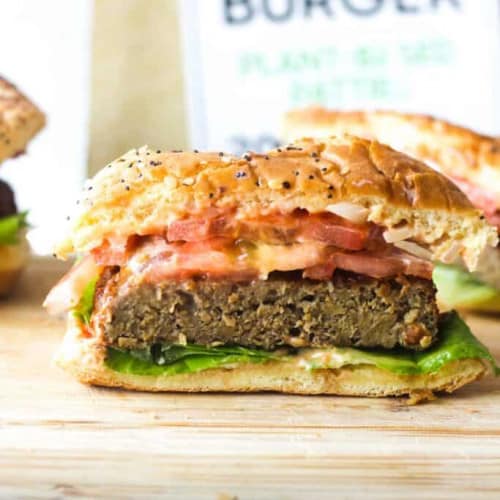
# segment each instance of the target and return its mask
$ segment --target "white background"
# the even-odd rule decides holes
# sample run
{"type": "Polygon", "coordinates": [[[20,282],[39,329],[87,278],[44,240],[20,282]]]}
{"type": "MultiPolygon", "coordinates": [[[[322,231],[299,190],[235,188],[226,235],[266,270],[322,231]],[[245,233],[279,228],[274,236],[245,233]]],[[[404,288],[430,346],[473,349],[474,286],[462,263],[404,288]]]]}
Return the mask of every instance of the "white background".
{"type": "MultiPolygon", "coordinates": [[[[291,21],[271,22],[263,15],[263,0],[248,0],[254,8],[253,22],[230,26],[224,19],[223,0],[180,0],[183,14],[183,26],[191,133],[193,147],[236,151],[268,145],[258,139],[276,135],[280,129],[282,113],[291,107],[318,103],[337,108],[389,108],[433,114],[489,133],[500,132],[500,108],[495,89],[498,85],[499,47],[499,16],[497,0],[454,0],[462,5],[459,11],[451,5],[455,2],[441,1],[438,10],[431,9],[432,0],[385,0],[376,17],[356,17],[348,12],[341,1],[330,0],[332,18],[328,18],[318,8],[308,19],[304,14],[305,0],[295,0],[291,21]],[[323,62],[316,68],[282,71],[284,58],[304,54],[324,54],[323,62]],[[355,89],[356,81],[362,84],[381,79],[389,90],[380,94],[355,89]],[[296,99],[296,87],[312,86],[319,84],[330,92],[296,99]],[[361,65],[359,61],[365,50],[382,52],[383,62],[361,65]],[[242,62],[256,55],[261,58],[261,65],[242,73],[242,62]],[[396,10],[396,3],[411,5],[420,10],[419,14],[402,14],[396,10]],[[339,82],[346,84],[339,91],[339,82]]],[[[286,11],[287,0],[268,0],[277,13],[286,11]]],[[[350,3],[360,6],[374,5],[373,1],[357,0],[350,3]]]]}
{"type": "Polygon", "coordinates": [[[89,89],[89,69],[91,49],[91,16],[92,2],[88,0],[0,0],[0,74],[15,84],[46,113],[48,121],[46,128],[29,144],[26,155],[7,161],[0,166],[0,175],[14,187],[19,207],[30,211],[29,220],[34,227],[29,236],[34,249],[41,254],[50,252],[53,243],[60,231],[66,212],[74,203],[86,173],[88,129],[89,89]]]}

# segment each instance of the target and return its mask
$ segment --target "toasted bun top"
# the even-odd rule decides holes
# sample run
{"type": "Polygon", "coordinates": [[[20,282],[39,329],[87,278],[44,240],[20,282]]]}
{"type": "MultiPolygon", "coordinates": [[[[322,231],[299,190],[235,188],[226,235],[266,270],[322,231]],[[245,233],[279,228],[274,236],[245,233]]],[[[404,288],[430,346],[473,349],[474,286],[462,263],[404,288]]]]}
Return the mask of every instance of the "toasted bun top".
{"type": "Polygon", "coordinates": [[[311,136],[321,137],[346,133],[377,140],[392,146],[434,166],[448,176],[465,180],[489,193],[494,194],[497,201],[497,208],[500,208],[500,138],[490,137],[430,116],[400,113],[392,111],[337,111],[314,107],[288,112],[284,118],[284,136],[288,141],[298,137],[311,136]]]}
{"type": "Polygon", "coordinates": [[[231,208],[241,218],[258,216],[274,212],[289,213],[298,208],[314,213],[327,211],[340,202],[354,203],[366,212],[367,219],[388,228],[408,226],[411,240],[431,246],[436,258],[456,244],[460,245],[461,254],[471,267],[475,266],[479,254],[487,244],[496,245],[496,231],[489,227],[459,189],[443,176],[421,163],[377,142],[347,136],[325,140],[303,139],[286,147],[263,154],[249,153],[240,158],[220,153],[174,152],[152,151],[146,147],[130,151],[99,172],[87,186],[72,225],[70,236],[55,249],[62,258],[74,252],[86,252],[99,245],[107,238],[161,233],[171,221],[205,211],[208,207],[231,208]]]}
{"type": "Polygon", "coordinates": [[[0,162],[23,152],[28,143],[45,124],[45,116],[35,105],[14,86],[0,76],[0,162]]]}

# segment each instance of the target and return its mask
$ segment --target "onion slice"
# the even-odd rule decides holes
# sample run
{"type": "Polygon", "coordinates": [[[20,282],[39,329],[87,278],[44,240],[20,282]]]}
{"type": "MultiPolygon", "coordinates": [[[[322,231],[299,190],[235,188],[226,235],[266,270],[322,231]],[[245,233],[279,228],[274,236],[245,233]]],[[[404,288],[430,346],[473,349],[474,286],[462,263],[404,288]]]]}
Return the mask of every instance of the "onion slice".
{"type": "Polygon", "coordinates": [[[91,255],[87,255],[82,260],[75,264],[71,270],[59,281],[49,293],[43,305],[48,310],[49,314],[59,314],[68,311],[77,305],[87,284],[100,274],[102,267],[96,264],[91,255]]]}
{"type": "Polygon", "coordinates": [[[412,236],[412,232],[408,225],[400,228],[388,229],[384,231],[383,236],[384,240],[388,243],[393,243],[405,240],[412,236]]]}
{"type": "Polygon", "coordinates": [[[409,241],[397,241],[399,242],[394,242],[394,246],[401,249],[408,253],[425,260],[432,261],[432,252],[413,242],[409,241]]]}
{"type": "Polygon", "coordinates": [[[360,205],[349,202],[341,202],[333,204],[327,206],[326,210],[334,214],[344,218],[356,224],[360,224],[366,222],[368,217],[369,210],[360,205]]]}
{"type": "Polygon", "coordinates": [[[446,264],[451,264],[457,262],[460,256],[460,252],[463,246],[457,242],[453,242],[448,249],[443,252],[440,256],[440,260],[446,264]]]}

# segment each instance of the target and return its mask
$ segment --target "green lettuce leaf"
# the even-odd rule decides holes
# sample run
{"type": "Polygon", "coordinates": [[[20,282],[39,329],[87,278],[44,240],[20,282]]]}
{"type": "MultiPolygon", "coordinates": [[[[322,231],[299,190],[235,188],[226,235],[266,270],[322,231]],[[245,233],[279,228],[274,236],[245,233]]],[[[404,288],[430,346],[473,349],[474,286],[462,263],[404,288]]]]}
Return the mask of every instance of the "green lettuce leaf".
{"type": "Polygon", "coordinates": [[[495,362],[488,350],[472,334],[467,326],[454,311],[445,316],[441,324],[440,339],[434,346],[424,352],[412,352],[400,350],[364,350],[351,348],[307,349],[296,351],[295,354],[271,352],[240,347],[208,347],[189,345],[155,345],[151,349],[126,351],[108,347],[106,363],[110,369],[123,373],[142,375],[169,375],[198,372],[210,368],[228,367],[246,363],[261,363],[269,361],[301,361],[298,365],[308,369],[324,369],[361,364],[368,364],[400,374],[425,374],[437,372],[446,364],[456,360],[471,358],[476,359],[483,359],[495,366],[495,362]]]}
{"type": "Polygon", "coordinates": [[[248,363],[261,363],[272,360],[283,359],[283,356],[269,352],[241,347],[207,347],[191,345],[162,345],[156,344],[150,349],[126,351],[108,347],[106,363],[109,368],[119,372],[140,375],[172,375],[184,373],[193,373],[212,368],[228,367],[248,363]]]}
{"type": "Polygon", "coordinates": [[[438,290],[438,300],[443,304],[451,308],[467,308],[490,311],[500,311],[500,290],[482,282],[473,275],[456,266],[440,264],[436,264],[434,269],[433,278],[438,290]]]}
{"type": "Polygon", "coordinates": [[[24,228],[28,226],[27,221],[27,212],[24,212],[12,215],[0,219],[0,245],[14,245],[19,243],[19,231],[24,228]]]}
{"type": "Polygon", "coordinates": [[[89,324],[91,315],[93,310],[94,296],[98,278],[96,278],[88,282],[84,289],[81,297],[79,302],[73,310],[73,314],[77,319],[86,325],[89,324]]]}

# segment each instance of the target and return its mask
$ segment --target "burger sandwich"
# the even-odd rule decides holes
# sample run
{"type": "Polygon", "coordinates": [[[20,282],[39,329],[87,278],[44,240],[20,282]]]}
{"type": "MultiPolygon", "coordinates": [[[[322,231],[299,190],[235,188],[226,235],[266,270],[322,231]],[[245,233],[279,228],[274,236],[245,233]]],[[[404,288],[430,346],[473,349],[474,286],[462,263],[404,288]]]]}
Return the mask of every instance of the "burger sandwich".
{"type": "MultiPolygon", "coordinates": [[[[304,136],[319,137],[347,133],[381,141],[420,160],[425,162],[451,179],[483,213],[487,220],[500,231],[500,139],[479,134],[473,131],[428,116],[407,114],[389,111],[349,112],[310,108],[290,112],[286,115],[284,135],[286,140],[304,136]]],[[[487,249],[474,273],[468,273],[460,264],[459,256],[453,250],[434,268],[434,279],[437,285],[439,302],[449,308],[460,308],[500,312],[500,247],[487,249]]]]}
{"type": "Polygon", "coordinates": [[[242,158],[220,153],[153,151],[146,147],[131,151],[107,166],[87,184],[67,236],[55,250],[61,259],[77,254],[79,261],[50,293],[45,304],[52,313],[68,311],[68,328],[56,362],[85,383],[148,391],[273,391],[293,393],[374,396],[410,395],[423,398],[440,391],[450,391],[494,371],[494,360],[456,313],[438,314],[431,265],[456,248],[465,265],[474,270],[485,247],[497,245],[497,235],[454,184],[423,164],[376,142],[348,136],[324,141],[305,139],[264,154],[246,153],[242,158]]]}
{"type": "MultiPolygon", "coordinates": [[[[44,126],[45,118],[42,112],[12,85],[0,76],[0,163],[7,159],[16,157],[23,153],[29,140],[44,126]]],[[[6,182],[0,179],[0,297],[6,296],[11,290],[28,256],[29,248],[25,237],[26,213],[18,211],[12,189],[6,182]]]]}

